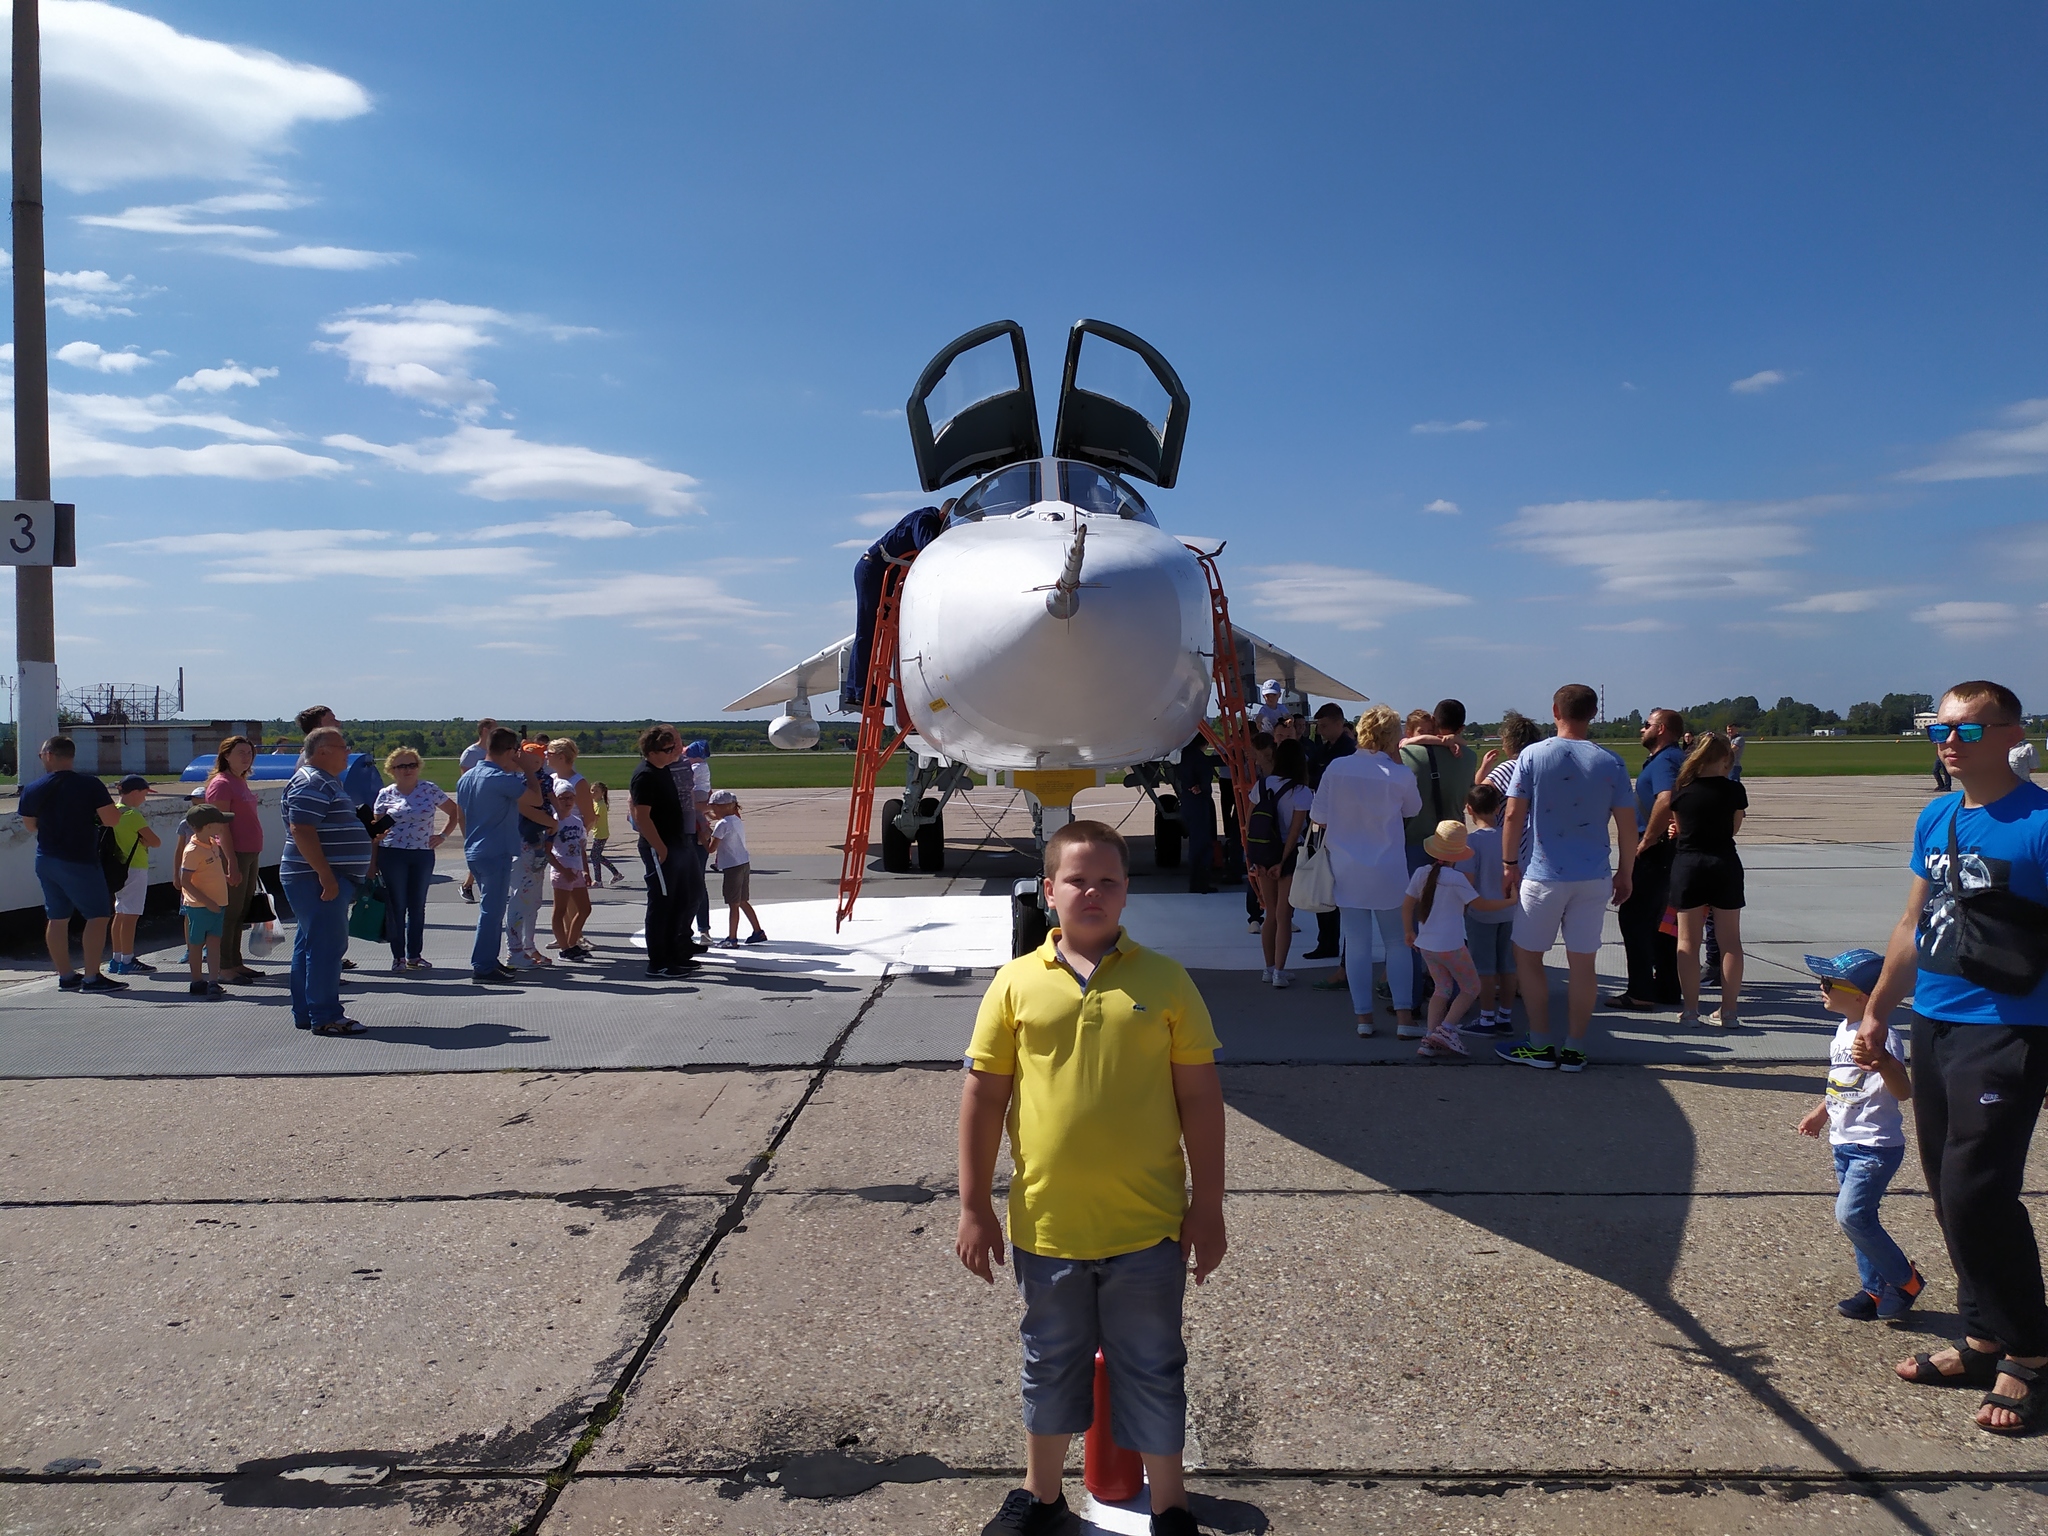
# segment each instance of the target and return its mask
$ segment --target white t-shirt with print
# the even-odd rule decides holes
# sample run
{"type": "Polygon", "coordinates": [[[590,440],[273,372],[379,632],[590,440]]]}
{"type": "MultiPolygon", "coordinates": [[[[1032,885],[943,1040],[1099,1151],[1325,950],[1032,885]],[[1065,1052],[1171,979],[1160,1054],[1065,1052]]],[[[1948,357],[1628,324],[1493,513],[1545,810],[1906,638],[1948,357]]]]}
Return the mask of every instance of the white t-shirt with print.
{"type": "MultiPolygon", "coordinates": [[[[1885,1085],[1879,1072],[1856,1065],[1851,1050],[1859,1028],[1858,1022],[1842,1018],[1831,1043],[1825,1102],[1831,1126],[1830,1143],[1878,1147],[1904,1146],[1905,1142],[1900,1103],[1885,1085]]],[[[1887,1030],[1887,1050],[1903,1062],[1906,1044],[1898,1029],[1887,1030]]]]}
{"type": "Polygon", "coordinates": [[[713,824],[712,833],[714,840],[714,867],[720,871],[735,869],[750,862],[745,840],[742,818],[737,815],[729,814],[720,818],[713,824]]]}
{"type": "Polygon", "coordinates": [[[381,847],[397,850],[424,850],[430,848],[430,839],[436,829],[437,808],[452,798],[432,782],[422,779],[417,782],[409,795],[401,792],[396,784],[389,784],[380,789],[373,804],[373,815],[390,814],[394,819],[393,825],[382,841],[381,847]]]}
{"type": "MultiPolygon", "coordinates": [[[[1445,865],[1440,875],[1429,915],[1417,925],[1417,948],[1440,953],[1451,953],[1465,948],[1464,907],[1478,896],[1466,875],[1457,869],[1445,865]]],[[[1405,893],[1419,902],[1431,871],[1431,865],[1424,865],[1413,873],[1405,893]]]]}

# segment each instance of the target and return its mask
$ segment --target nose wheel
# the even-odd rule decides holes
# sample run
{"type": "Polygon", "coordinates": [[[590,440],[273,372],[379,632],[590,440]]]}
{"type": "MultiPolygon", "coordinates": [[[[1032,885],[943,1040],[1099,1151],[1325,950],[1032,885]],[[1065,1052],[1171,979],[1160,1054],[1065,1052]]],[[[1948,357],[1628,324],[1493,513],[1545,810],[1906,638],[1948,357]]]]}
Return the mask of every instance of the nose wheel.
{"type": "Polygon", "coordinates": [[[1012,957],[1016,958],[1034,952],[1044,944],[1050,929],[1049,919],[1041,903],[1038,880],[1025,879],[1014,882],[1012,901],[1012,957]]]}

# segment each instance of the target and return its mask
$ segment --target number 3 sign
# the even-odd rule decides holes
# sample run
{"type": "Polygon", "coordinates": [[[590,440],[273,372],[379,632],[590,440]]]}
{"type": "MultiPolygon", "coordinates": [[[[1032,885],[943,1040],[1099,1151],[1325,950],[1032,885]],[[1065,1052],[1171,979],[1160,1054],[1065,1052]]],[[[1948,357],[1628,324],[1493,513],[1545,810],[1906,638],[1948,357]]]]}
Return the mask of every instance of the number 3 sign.
{"type": "Polygon", "coordinates": [[[75,506],[71,504],[18,500],[0,502],[0,565],[23,566],[75,566],[75,506]]]}

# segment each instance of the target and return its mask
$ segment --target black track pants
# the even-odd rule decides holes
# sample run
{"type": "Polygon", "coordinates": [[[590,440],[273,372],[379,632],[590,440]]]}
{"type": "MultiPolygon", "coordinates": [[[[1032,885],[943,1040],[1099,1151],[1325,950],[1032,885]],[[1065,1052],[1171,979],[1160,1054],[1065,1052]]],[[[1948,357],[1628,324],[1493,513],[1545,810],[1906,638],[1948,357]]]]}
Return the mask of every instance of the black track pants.
{"type": "Polygon", "coordinates": [[[2036,1236],[2020,1196],[2030,1142],[2048,1083],[2048,1027],[1961,1024],[1921,1017],[1913,1022],[1911,1063],[1916,1128],[1922,1164],[1957,1280],[1958,1311],[1969,1336],[2000,1342],[2010,1354],[2029,1357],[2048,1355],[2048,1309],[2036,1236]]]}

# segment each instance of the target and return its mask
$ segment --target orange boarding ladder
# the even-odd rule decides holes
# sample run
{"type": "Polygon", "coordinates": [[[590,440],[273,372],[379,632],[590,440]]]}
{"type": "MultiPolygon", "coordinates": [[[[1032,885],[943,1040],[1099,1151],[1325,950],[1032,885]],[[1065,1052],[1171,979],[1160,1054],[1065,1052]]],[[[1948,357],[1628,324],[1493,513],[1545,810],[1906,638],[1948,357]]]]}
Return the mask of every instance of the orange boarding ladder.
{"type": "Polygon", "coordinates": [[[835,922],[835,933],[851,914],[863,881],[875,786],[880,770],[906,738],[908,725],[900,726],[890,738],[885,713],[893,699],[898,722],[906,721],[899,667],[899,628],[900,588],[914,555],[889,560],[878,605],[867,674],[864,686],[854,785],[850,801],[835,922]]]}
{"type": "Polygon", "coordinates": [[[1251,785],[1255,774],[1244,694],[1238,671],[1235,636],[1217,562],[1224,546],[1220,543],[1214,550],[1205,552],[1190,544],[1206,577],[1211,604],[1214,635],[1213,671],[1219,719],[1214,730],[1205,720],[1200,729],[1204,737],[1215,747],[1231,770],[1231,785],[1238,815],[1238,827],[1248,869],[1251,862],[1248,840],[1251,809],[1251,785]]]}

